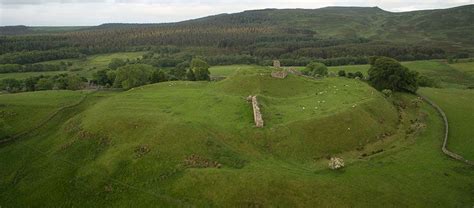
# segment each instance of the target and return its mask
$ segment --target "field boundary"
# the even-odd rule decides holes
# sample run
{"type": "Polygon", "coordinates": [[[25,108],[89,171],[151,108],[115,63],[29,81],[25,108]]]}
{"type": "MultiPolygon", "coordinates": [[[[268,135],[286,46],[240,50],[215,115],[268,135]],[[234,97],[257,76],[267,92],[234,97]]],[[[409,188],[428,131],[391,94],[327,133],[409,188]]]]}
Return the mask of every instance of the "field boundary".
{"type": "Polygon", "coordinates": [[[70,105],[64,106],[60,108],[51,114],[45,119],[39,123],[35,126],[30,129],[24,131],[14,135],[11,137],[6,139],[0,140],[0,144],[4,144],[10,142],[12,142],[19,138],[28,134],[42,127],[43,126],[52,119],[58,114],[64,110],[75,107],[83,103],[87,98],[89,96],[97,92],[97,90],[95,90],[90,93],[88,93],[82,97],[79,101],[75,103],[70,105]]]}
{"type": "Polygon", "coordinates": [[[442,146],[442,152],[452,158],[463,162],[470,165],[474,165],[474,161],[469,161],[471,160],[466,159],[460,155],[453,152],[447,149],[447,145],[449,133],[449,128],[448,119],[444,111],[434,102],[430,99],[418,93],[416,94],[429,104],[434,107],[441,116],[444,122],[444,127],[445,131],[444,134],[444,138],[442,146]]]}

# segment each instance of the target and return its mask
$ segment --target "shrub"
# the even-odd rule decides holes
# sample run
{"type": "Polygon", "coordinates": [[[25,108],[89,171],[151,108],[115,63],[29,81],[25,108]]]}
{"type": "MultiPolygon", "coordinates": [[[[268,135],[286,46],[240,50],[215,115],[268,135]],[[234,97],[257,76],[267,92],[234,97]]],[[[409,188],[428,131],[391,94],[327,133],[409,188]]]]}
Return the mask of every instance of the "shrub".
{"type": "Polygon", "coordinates": [[[6,90],[8,92],[17,92],[21,90],[22,85],[20,81],[12,78],[6,78],[8,79],[3,79],[0,84],[0,88],[3,90],[6,90]]]}
{"type": "Polygon", "coordinates": [[[338,70],[338,76],[342,77],[346,77],[346,72],[344,70],[340,70],[339,72],[338,70]]]}
{"type": "Polygon", "coordinates": [[[34,87],[38,90],[49,90],[53,89],[54,84],[53,80],[50,79],[46,77],[42,78],[40,78],[36,84],[36,87],[34,87]]]}
{"type": "Polygon", "coordinates": [[[355,76],[355,74],[351,72],[350,71],[347,75],[348,78],[354,78],[355,76]]]}
{"type": "Polygon", "coordinates": [[[438,83],[433,79],[423,75],[421,75],[420,77],[419,75],[417,82],[418,80],[418,85],[421,87],[439,87],[438,83]]]}
{"type": "Polygon", "coordinates": [[[356,71],[358,72],[355,72],[354,77],[359,77],[361,79],[365,78],[364,77],[364,76],[360,71],[356,71]]]}
{"type": "Polygon", "coordinates": [[[325,76],[328,74],[328,70],[326,66],[324,64],[317,62],[310,62],[303,71],[303,74],[310,76],[316,77],[321,76],[325,76]]]}

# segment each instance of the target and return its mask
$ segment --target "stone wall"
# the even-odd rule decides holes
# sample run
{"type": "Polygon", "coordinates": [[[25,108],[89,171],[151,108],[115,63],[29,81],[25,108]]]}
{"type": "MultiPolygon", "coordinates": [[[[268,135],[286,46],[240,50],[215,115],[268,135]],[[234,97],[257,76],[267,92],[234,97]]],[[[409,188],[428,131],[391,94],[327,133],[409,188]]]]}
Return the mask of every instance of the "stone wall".
{"type": "Polygon", "coordinates": [[[442,118],[444,122],[444,127],[445,131],[444,138],[442,146],[442,152],[452,158],[463,162],[470,165],[474,165],[474,161],[471,161],[462,157],[462,156],[450,151],[447,149],[447,145],[449,133],[449,126],[448,119],[446,115],[442,109],[435,103],[433,101],[422,95],[418,94],[419,98],[420,97],[436,109],[442,118]]]}
{"type": "Polygon", "coordinates": [[[254,120],[256,127],[261,128],[264,126],[264,122],[262,116],[258,103],[257,98],[257,96],[250,96],[246,99],[249,100],[251,103],[253,108],[254,120]]]}
{"type": "Polygon", "coordinates": [[[282,67],[281,66],[280,61],[278,60],[273,60],[273,67],[278,68],[282,67]]]}
{"type": "Polygon", "coordinates": [[[287,77],[288,73],[288,72],[283,70],[281,71],[273,71],[271,74],[272,77],[275,78],[283,79],[287,77]]]}

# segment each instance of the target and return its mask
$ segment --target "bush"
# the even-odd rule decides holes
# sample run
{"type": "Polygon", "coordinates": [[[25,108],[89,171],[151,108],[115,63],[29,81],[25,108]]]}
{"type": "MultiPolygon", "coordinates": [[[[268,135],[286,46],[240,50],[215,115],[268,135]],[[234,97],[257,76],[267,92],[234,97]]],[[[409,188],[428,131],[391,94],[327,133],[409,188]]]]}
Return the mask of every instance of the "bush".
{"type": "Polygon", "coordinates": [[[342,77],[346,77],[346,72],[344,70],[340,70],[339,72],[338,70],[338,76],[342,77]]]}
{"type": "Polygon", "coordinates": [[[423,75],[422,75],[418,77],[418,85],[421,87],[439,87],[438,83],[435,80],[423,75]]]}
{"type": "Polygon", "coordinates": [[[0,84],[0,88],[8,92],[17,92],[21,90],[22,86],[21,82],[18,80],[11,78],[6,78],[8,79],[3,79],[0,84]]]}
{"type": "Polygon", "coordinates": [[[316,77],[319,76],[325,76],[328,74],[328,70],[326,66],[324,64],[317,62],[310,62],[303,71],[303,74],[310,76],[316,77]]]}
{"type": "Polygon", "coordinates": [[[356,71],[358,72],[355,72],[354,77],[359,77],[361,79],[365,78],[364,77],[363,73],[360,72],[360,71],[356,71]]]}
{"type": "Polygon", "coordinates": [[[35,88],[38,90],[52,90],[54,85],[54,84],[53,80],[50,79],[46,77],[39,79],[37,83],[35,88]]]}

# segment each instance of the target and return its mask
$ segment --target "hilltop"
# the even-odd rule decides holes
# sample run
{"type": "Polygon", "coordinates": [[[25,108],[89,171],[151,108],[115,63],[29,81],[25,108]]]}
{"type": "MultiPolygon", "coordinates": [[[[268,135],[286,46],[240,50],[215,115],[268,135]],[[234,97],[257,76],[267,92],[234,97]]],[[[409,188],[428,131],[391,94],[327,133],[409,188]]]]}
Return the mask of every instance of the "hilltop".
{"type": "Polygon", "coordinates": [[[260,58],[300,59],[309,58],[329,59],[340,58],[353,58],[346,63],[355,63],[355,58],[376,55],[388,56],[402,60],[411,60],[443,58],[449,55],[465,57],[472,53],[474,44],[474,4],[454,8],[396,13],[385,11],[377,7],[330,7],[318,9],[276,9],[254,10],[231,14],[223,14],[175,23],[151,24],[105,24],[91,27],[67,28],[38,28],[21,26],[0,28],[0,34],[7,35],[0,38],[5,44],[0,54],[19,52],[25,50],[51,50],[74,48],[84,54],[93,54],[109,52],[147,50],[152,47],[173,45],[192,54],[208,56],[245,54],[260,58]],[[194,50],[203,47],[211,48],[214,50],[194,50]],[[10,36],[13,34],[22,34],[19,36],[10,36]]]}

